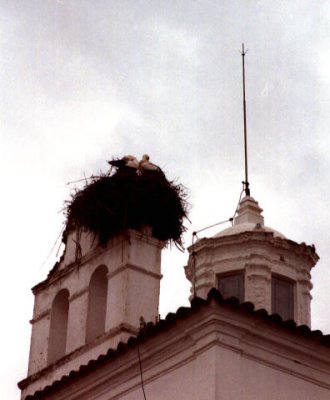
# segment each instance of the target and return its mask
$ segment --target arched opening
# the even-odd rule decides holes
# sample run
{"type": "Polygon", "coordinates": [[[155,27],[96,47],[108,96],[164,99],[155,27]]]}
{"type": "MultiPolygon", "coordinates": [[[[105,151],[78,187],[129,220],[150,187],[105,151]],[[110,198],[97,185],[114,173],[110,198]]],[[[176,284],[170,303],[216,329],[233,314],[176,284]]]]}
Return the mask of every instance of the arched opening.
{"type": "Polygon", "coordinates": [[[53,302],[51,310],[50,329],[49,341],[48,348],[48,365],[56,361],[65,355],[67,335],[68,314],[69,308],[69,291],[66,289],[62,289],[56,296],[53,302]]]}
{"type": "Polygon", "coordinates": [[[108,282],[107,275],[108,271],[105,266],[99,266],[94,272],[91,278],[89,286],[88,301],[88,308],[86,328],[86,343],[90,342],[96,338],[104,333],[105,329],[105,320],[106,314],[107,296],[108,282]]]}

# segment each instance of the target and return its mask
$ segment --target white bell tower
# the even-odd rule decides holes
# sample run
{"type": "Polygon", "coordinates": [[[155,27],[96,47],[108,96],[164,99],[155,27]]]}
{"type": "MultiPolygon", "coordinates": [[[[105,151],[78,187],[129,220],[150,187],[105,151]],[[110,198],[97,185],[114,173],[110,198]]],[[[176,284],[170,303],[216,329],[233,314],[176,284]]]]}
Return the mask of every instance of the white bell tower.
{"type": "Polygon", "coordinates": [[[142,324],[158,321],[159,315],[159,303],[161,272],[161,250],[170,241],[180,244],[184,230],[183,221],[186,216],[185,193],[181,186],[169,181],[159,167],[149,161],[149,156],[145,155],[140,164],[134,156],[129,155],[108,162],[111,166],[110,171],[97,177],[92,176],[83,189],[76,191],[67,207],[67,220],[63,238],[65,249],[60,261],[56,263],[45,280],[36,285],[32,290],[35,296],[28,372],[28,377],[19,383],[23,399],[35,393],[65,376],[114,349],[122,342],[126,343],[131,336],[136,336],[142,324]]]}
{"type": "Polygon", "coordinates": [[[120,341],[125,341],[139,330],[141,317],[146,321],[154,321],[158,316],[159,295],[161,274],[161,251],[165,243],[153,237],[149,226],[140,231],[130,230],[109,240],[105,247],[99,246],[92,233],[71,231],[68,236],[64,254],[45,280],[33,288],[35,299],[32,326],[32,332],[28,373],[28,378],[21,382],[22,398],[34,393],[49,384],[101,355],[106,353],[109,348],[115,348],[120,341]]]}

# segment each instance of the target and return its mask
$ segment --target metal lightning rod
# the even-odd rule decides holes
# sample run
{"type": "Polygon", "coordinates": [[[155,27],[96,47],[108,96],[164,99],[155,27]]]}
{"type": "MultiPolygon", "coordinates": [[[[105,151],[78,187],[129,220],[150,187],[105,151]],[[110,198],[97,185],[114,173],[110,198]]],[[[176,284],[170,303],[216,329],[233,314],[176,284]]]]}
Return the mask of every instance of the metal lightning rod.
{"type": "Polygon", "coordinates": [[[250,196],[250,192],[248,178],[248,163],[247,142],[247,129],[246,112],[246,108],[245,87],[245,56],[247,52],[247,50],[245,51],[244,47],[244,43],[242,43],[242,49],[241,53],[242,57],[242,63],[243,85],[243,102],[244,124],[244,143],[245,165],[245,180],[243,183],[246,196],[250,196]]]}

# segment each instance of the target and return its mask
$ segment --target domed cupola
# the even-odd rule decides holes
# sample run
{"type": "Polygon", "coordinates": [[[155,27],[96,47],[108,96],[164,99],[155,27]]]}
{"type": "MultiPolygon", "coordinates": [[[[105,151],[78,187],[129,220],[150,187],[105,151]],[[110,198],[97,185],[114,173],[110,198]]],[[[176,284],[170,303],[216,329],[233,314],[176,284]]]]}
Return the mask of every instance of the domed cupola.
{"type": "Polygon", "coordinates": [[[310,326],[310,306],[311,298],[310,291],[312,287],[310,271],[319,259],[314,247],[303,243],[299,244],[286,238],[280,233],[264,225],[264,220],[261,209],[256,201],[250,196],[245,196],[240,203],[233,225],[210,238],[202,238],[189,248],[189,259],[185,274],[192,284],[191,294],[204,298],[212,287],[217,287],[225,298],[235,296],[242,302],[249,301],[253,303],[257,309],[265,308],[269,313],[277,313],[285,320],[293,319],[299,324],[305,324],[310,326]]]}

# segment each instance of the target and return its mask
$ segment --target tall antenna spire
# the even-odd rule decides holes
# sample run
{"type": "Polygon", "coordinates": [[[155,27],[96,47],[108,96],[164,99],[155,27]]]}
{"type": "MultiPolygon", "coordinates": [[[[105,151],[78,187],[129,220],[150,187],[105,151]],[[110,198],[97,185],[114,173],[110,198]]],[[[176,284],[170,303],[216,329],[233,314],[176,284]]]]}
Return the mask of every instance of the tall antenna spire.
{"type": "Polygon", "coordinates": [[[243,102],[244,124],[244,144],[245,166],[245,180],[243,183],[246,196],[249,196],[250,194],[249,184],[248,179],[248,164],[247,143],[247,131],[246,112],[246,108],[245,87],[245,56],[247,52],[247,50],[245,51],[244,47],[244,43],[242,43],[242,49],[241,53],[242,57],[242,63],[243,85],[243,102]]]}

